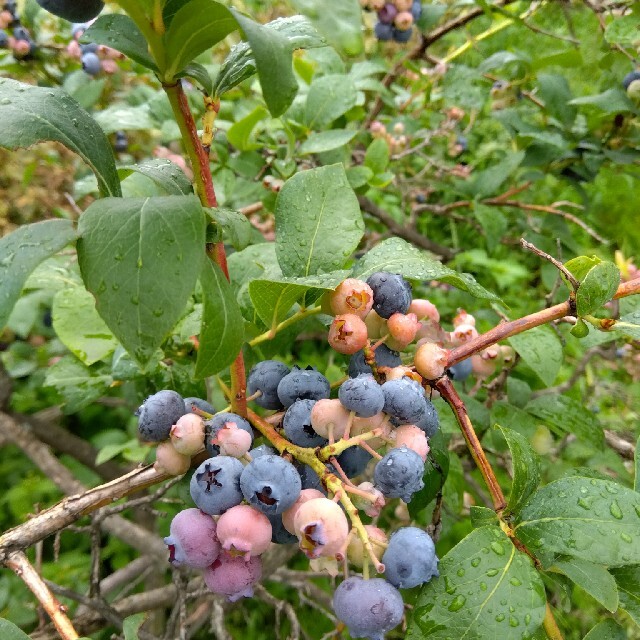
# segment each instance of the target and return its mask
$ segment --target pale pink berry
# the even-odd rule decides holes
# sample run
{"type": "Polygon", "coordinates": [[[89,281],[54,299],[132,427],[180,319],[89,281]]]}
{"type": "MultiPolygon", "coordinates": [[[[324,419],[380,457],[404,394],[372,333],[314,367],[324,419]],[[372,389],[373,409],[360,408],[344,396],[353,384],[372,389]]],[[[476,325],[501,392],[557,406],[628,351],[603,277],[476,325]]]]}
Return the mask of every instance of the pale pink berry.
{"type": "Polygon", "coordinates": [[[436,344],[432,343],[426,343],[419,346],[415,354],[414,362],[417,372],[428,380],[437,379],[443,375],[447,364],[447,351],[436,344]]]}
{"type": "Polygon", "coordinates": [[[3,10],[0,14],[0,29],[6,29],[12,22],[14,18],[11,12],[7,10],[3,10]]]}
{"type": "Polygon", "coordinates": [[[419,454],[424,462],[430,449],[427,437],[424,431],[415,425],[402,425],[394,430],[390,435],[394,441],[394,447],[406,447],[414,451],[419,454]]]}
{"type": "Polygon", "coordinates": [[[370,131],[373,137],[376,138],[384,137],[387,133],[385,125],[379,121],[373,121],[370,126],[370,131]]]}
{"type": "Polygon", "coordinates": [[[99,48],[101,54],[105,57],[109,59],[113,59],[115,60],[122,59],[126,56],[120,52],[112,48],[107,46],[101,45],[99,48]]]}
{"type": "Polygon", "coordinates": [[[349,420],[350,412],[344,408],[338,399],[321,399],[316,402],[313,407],[311,413],[311,425],[314,431],[324,438],[329,438],[331,432],[335,440],[341,438],[344,434],[349,420]]]}
{"type": "Polygon", "coordinates": [[[189,508],[178,513],[170,523],[170,535],[163,539],[169,550],[169,562],[176,566],[185,565],[194,568],[202,569],[212,564],[220,554],[220,545],[216,535],[216,524],[212,517],[195,508],[189,508]]]}
{"type": "Polygon", "coordinates": [[[392,427],[384,413],[381,412],[369,418],[354,417],[352,423],[350,434],[351,437],[367,433],[375,429],[381,429],[380,435],[366,440],[367,444],[372,448],[376,450],[384,446],[385,442],[384,438],[388,437],[392,427]]]}
{"type": "MultiPolygon", "coordinates": [[[[354,533],[350,536],[349,543],[347,549],[347,556],[350,563],[360,569],[363,565],[364,558],[368,559],[368,554],[359,536],[354,533]]],[[[378,556],[382,556],[386,547],[387,541],[387,536],[383,530],[373,525],[363,525],[374,550],[378,556]]]]}
{"type": "Polygon", "coordinates": [[[459,324],[454,330],[451,334],[451,342],[454,346],[458,346],[467,342],[477,337],[478,333],[477,329],[473,325],[469,324],[459,324]]]}
{"type": "Polygon", "coordinates": [[[310,500],[302,504],[295,515],[294,522],[295,534],[298,538],[300,549],[310,558],[321,556],[343,556],[349,531],[349,526],[346,516],[338,504],[327,498],[323,497],[310,500]]]}
{"type": "Polygon", "coordinates": [[[385,381],[400,379],[404,377],[408,377],[412,379],[421,384],[422,384],[422,380],[421,376],[414,371],[409,367],[404,365],[400,365],[392,368],[387,368],[383,369],[385,376],[385,381]]]}
{"type": "Polygon", "coordinates": [[[383,8],[386,3],[387,0],[369,0],[369,3],[371,7],[374,11],[379,11],[383,8]]]}
{"type": "Polygon", "coordinates": [[[310,500],[320,498],[324,498],[325,496],[322,492],[316,489],[303,489],[300,493],[295,503],[288,509],[283,512],[282,517],[283,526],[288,532],[295,535],[294,519],[297,512],[301,505],[310,500]]]}
{"type": "Polygon", "coordinates": [[[246,563],[244,558],[222,554],[205,570],[203,576],[205,584],[213,593],[225,595],[229,601],[234,602],[240,598],[253,596],[253,587],[260,579],[262,575],[262,563],[259,556],[253,556],[246,563]]]}
{"type": "Polygon", "coordinates": [[[510,364],[514,361],[515,357],[515,350],[511,346],[507,345],[499,345],[502,362],[505,364],[510,364]]]}
{"type": "Polygon", "coordinates": [[[498,363],[499,363],[500,349],[497,345],[492,345],[481,352],[471,357],[472,369],[475,376],[481,379],[489,377],[495,373],[498,363]]]}
{"type": "Polygon", "coordinates": [[[408,11],[400,11],[396,16],[394,20],[394,24],[396,28],[403,31],[408,29],[412,26],[414,21],[412,14],[408,11]]]}
{"type": "Polygon", "coordinates": [[[360,510],[364,511],[365,514],[371,517],[377,517],[386,503],[385,499],[381,491],[374,486],[371,482],[364,482],[356,486],[359,489],[365,492],[371,496],[372,500],[369,500],[365,497],[353,494],[351,498],[354,505],[360,510]]]}
{"type": "Polygon", "coordinates": [[[372,308],[373,300],[373,292],[366,282],[353,278],[349,278],[344,281],[330,294],[329,298],[330,306],[334,314],[355,314],[363,320],[372,308]]]}
{"type": "Polygon", "coordinates": [[[476,322],[475,317],[464,310],[465,309],[458,309],[457,315],[453,319],[453,326],[457,327],[464,324],[475,326],[476,322]]]}
{"type": "Polygon", "coordinates": [[[173,476],[181,475],[185,473],[190,469],[191,457],[180,453],[175,449],[170,441],[160,442],[156,449],[156,459],[154,467],[157,471],[166,473],[173,476]]]}
{"type": "Polygon", "coordinates": [[[67,52],[70,57],[79,60],[82,56],[82,52],[79,43],[75,40],[71,40],[67,46],[67,52]]]}
{"type": "Polygon", "coordinates": [[[250,557],[262,554],[270,546],[272,534],[272,526],[267,516],[250,506],[241,504],[233,507],[220,516],[217,523],[217,536],[223,549],[233,555],[242,555],[247,562],[250,557]]]}
{"type": "Polygon", "coordinates": [[[110,75],[115,74],[118,70],[118,66],[115,60],[111,59],[105,59],[101,61],[101,67],[104,72],[110,75]]]}
{"type": "Polygon", "coordinates": [[[367,345],[368,339],[367,327],[363,320],[356,315],[352,314],[343,314],[335,317],[329,330],[328,341],[333,348],[340,353],[349,355],[353,354],[362,349],[367,345]]]}
{"type": "Polygon", "coordinates": [[[413,299],[408,309],[408,313],[415,313],[419,320],[427,319],[433,322],[438,323],[440,319],[440,315],[436,305],[425,299],[413,299]]]}
{"type": "Polygon", "coordinates": [[[369,339],[377,339],[382,337],[388,333],[387,328],[387,320],[378,315],[375,311],[371,310],[364,319],[368,332],[369,339]]]}
{"type": "Polygon", "coordinates": [[[239,458],[243,456],[248,452],[252,445],[252,439],[251,434],[240,428],[233,422],[227,422],[215,435],[210,442],[213,444],[219,446],[220,454],[239,458]]]}
{"type": "Polygon", "coordinates": [[[172,445],[178,453],[190,456],[194,455],[204,448],[204,422],[201,417],[191,413],[184,415],[177,420],[176,424],[171,427],[170,436],[172,445]]]}
{"type": "Polygon", "coordinates": [[[387,321],[388,328],[392,338],[386,342],[391,349],[401,350],[405,348],[415,339],[417,333],[422,324],[418,321],[416,314],[412,313],[404,314],[398,313],[394,313],[387,321]]]}
{"type": "Polygon", "coordinates": [[[393,0],[393,3],[396,7],[399,12],[406,11],[410,11],[412,6],[412,0],[393,0]]]}
{"type": "Polygon", "coordinates": [[[430,321],[421,321],[421,326],[418,331],[416,337],[419,344],[427,342],[435,343],[441,345],[441,346],[448,342],[449,338],[448,333],[444,331],[438,322],[430,321]]]}
{"type": "Polygon", "coordinates": [[[13,51],[15,56],[22,57],[28,55],[31,49],[31,46],[29,42],[25,40],[16,40],[13,47],[13,51]]]}

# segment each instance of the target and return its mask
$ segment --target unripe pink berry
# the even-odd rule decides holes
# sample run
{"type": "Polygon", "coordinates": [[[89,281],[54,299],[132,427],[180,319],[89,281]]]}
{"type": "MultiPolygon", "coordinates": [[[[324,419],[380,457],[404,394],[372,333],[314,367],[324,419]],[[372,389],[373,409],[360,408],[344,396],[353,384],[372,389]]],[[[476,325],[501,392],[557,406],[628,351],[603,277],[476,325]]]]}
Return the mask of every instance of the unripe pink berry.
{"type": "Polygon", "coordinates": [[[369,446],[376,450],[384,446],[385,442],[384,438],[388,437],[392,427],[384,413],[381,412],[369,418],[354,417],[352,423],[350,434],[351,437],[367,433],[375,429],[381,429],[380,436],[369,439],[366,441],[369,446]]]}
{"type": "Polygon", "coordinates": [[[393,127],[393,131],[394,133],[399,135],[404,133],[405,129],[405,125],[401,122],[397,122],[393,127]]]}
{"type": "Polygon", "coordinates": [[[414,425],[402,425],[394,430],[390,435],[395,442],[393,447],[406,447],[414,451],[419,454],[424,462],[430,449],[427,437],[423,430],[414,425]]]}
{"type": "Polygon", "coordinates": [[[111,59],[105,59],[101,61],[101,67],[104,72],[111,75],[116,73],[118,70],[118,66],[115,60],[111,59]]]}
{"type": "Polygon", "coordinates": [[[459,324],[454,330],[451,334],[451,342],[454,346],[458,346],[465,343],[478,336],[478,332],[474,325],[468,324],[459,324]]]}
{"type": "Polygon", "coordinates": [[[204,422],[201,417],[191,413],[184,415],[177,420],[176,424],[171,427],[170,436],[172,445],[178,453],[189,456],[194,455],[204,448],[204,422]]]}
{"type": "Polygon", "coordinates": [[[373,137],[376,138],[384,137],[387,133],[385,125],[379,121],[373,121],[370,126],[370,131],[373,137]]]}
{"type": "Polygon", "coordinates": [[[13,50],[14,56],[19,57],[23,57],[29,54],[30,50],[31,50],[31,46],[29,42],[25,40],[16,40],[14,43],[13,50]]]}
{"type": "Polygon", "coordinates": [[[82,56],[82,52],[79,43],[75,40],[71,40],[67,46],[67,52],[69,56],[75,59],[79,60],[82,56]]]}
{"type": "Polygon", "coordinates": [[[387,320],[387,325],[392,338],[386,342],[391,349],[401,350],[405,348],[415,339],[417,333],[422,324],[418,321],[416,314],[412,313],[407,314],[395,313],[387,320]]]}
{"type": "Polygon", "coordinates": [[[468,313],[463,309],[459,308],[457,313],[453,320],[453,326],[456,327],[465,324],[471,325],[475,327],[476,323],[475,317],[468,313]]]}
{"type": "Polygon", "coordinates": [[[394,23],[396,28],[403,31],[408,29],[412,26],[414,21],[413,16],[409,11],[401,11],[395,16],[394,23]]]}
{"type": "Polygon", "coordinates": [[[387,328],[387,320],[378,315],[375,311],[371,310],[364,319],[364,321],[367,327],[368,335],[370,339],[377,339],[388,333],[387,328]]]}
{"type": "Polygon", "coordinates": [[[425,343],[418,347],[414,359],[415,366],[418,373],[428,380],[437,379],[443,375],[447,364],[447,351],[436,344],[432,343],[425,343]]]}
{"type": "Polygon", "coordinates": [[[180,453],[175,449],[170,441],[160,442],[156,449],[156,460],[153,467],[158,471],[166,473],[173,476],[181,475],[185,473],[190,469],[191,457],[180,453]]]}
{"type": "Polygon", "coordinates": [[[3,10],[0,14],[0,29],[6,29],[10,25],[14,18],[11,12],[7,10],[3,10]]]}
{"type": "Polygon", "coordinates": [[[340,353],[351,355],[364,348],[367,344],[368,339],[367,328],[363,320],[354,314],[343,314],[335,317],[329,330],[328,341],[333,348],[340,353]]]}
{"type": "Polygon", "coordinates": [[[375,11],[379,11],[383,8],[386,3],[387,0],[369,0],[370,5],[373,10],[375,11]]]}
{"type": "Polygon", "coordinates": [[[256,556],[250,558],[246,563],[244,558],[221,554],[210,566],[205,569],[203,576],[206,585],[213,593],[225,595],[229,601],[234,602],[240,598],[253,596],[253,585],[259,581],[262,575],[262,565],[260,557],[256,556]]]}
{"type": "Polygon", "coordinates": [[[412,0],[393,0],[394,5],[395,5],[399,12],[408,11],[410,11],[412,6],[412,0]]]}
{"type": "Polygon", "coordinates": [[[353,278],[348,278],[339,285],[329,296],[330,307],[335,315],[346,314],[353,314],[358,316],[359,318],[364,319],[371,309],[373,304],[373,292],[366,282],[353,278]]]}
{"type": "Polygon", "coordinates": [[[415,313],[419,320],[427,319],[437,323],[440,319],[440,315],[436,305],[425,299],[413,299],[408,309],[408,313],[415,313]]]}
{"type": "Polygon", "coordinates": [[[374,500],[369,500],[362,496],[355,494],[352,495],[352,501],[356,507],[370,517],[377,517],[386,503],[382,492],[378,489],[370,482],[363,482],[357,486],[357,488],[369,494],[374,500]]]}
{"type": "MultiPolygon", "coordinates": [[[[359,536],[355,534],[351,534],[347,550],[347,556],[350,563],[358,568],[362,568],[364,559],[367,558],[368,562],[368,555],[359,536]]],[[[383,530],[373,525],[369,524],[364,526],[374,550],[379,557],[383,554],[387,543],[387,536],[383,530]]]]}
{"type": "Polygon", "coordinates": [[[419,343],[423,341],[422,343],[429,342],[439,344],[441,346],[448,342],[449,337],[448,333],[443,330],[439,323],[427,320],[421,322],[421,326],[418,331],[416,337],[419,343]]]}
{"type": "Polygon", "coordinates": [[[349,529],[347,518],[341,508],[335,502],[323,497],[311,500],[301,505],[296,514],[294,520],[295,534],[300,542],[300,549],[310,558],[321,556],[334,556],[343,554],[346,545],[349,529]]]}
{"type": "Polygon", "coordinates": [[[311,425],[314,431],[324,438],[329,438],[330,430],[335,439],[341,438],[344,434],[348,423],[350,412],[345,409],[338,399],[321,399],[316,402],[311,411],[311,425]]]}
{"type": "Polygon", "coordinates": [[[502,362],[505,364],[511,364],[515,357],[515,351],[512,346],[506,345],[499,345],[502,362]]]}
{"type": "Polygon", "coordinates": [[[396,367],[383,369],[386,381],[392,380],[396,380],[400,379],[404,377],[408,377],[412,379],[421,384],[422,384],[422,377],[414,371],[408,366],[401,365],[396,367]]]}
{"type": "Polygon", "coordinates": [[[239,458],[245,455],[251,447],[252,443],[252,437],[248,432],[240,428],[233,422],[227,422],[215,435],[211,440],[212,444],[219,446],[221,454],[239,458]]]}
{"type": "Polygon", "coordinates": [[[163,540],[169,549],[169,561],[176,566],[185,565],[194,568],[202,569],[212,564],[220,554],[220,545],[216,535],[216,524],[212,517],[195,508],[189,508],[178,513],[170,523],[170,535],[163,540]]]}
{"type": "Polygon", "coordinates": [[[325,496],[322,492],[316,489],[303,489],[300,493],[295,503],[288,509],[283,512],[282,517],[283,526],[291,534],[295,535],[294,519],[297,512],[301,505],[310,500],[320,498],[324,498],[325,496]]]}
{"type": "Polygon", "coordinates": [[[261,555],[271,544],[272,526],[268,518],[262,513],[250,506],[241,504],[231,508],[220,516],[217,523],[217,536],[223,549],[233,555],[242,555],[247,562],[251,556],[261,555]]]}
{"type": "Polygon", "coordinates": [[[495,344],[483,350],[480,354],[473,355],[471,358],[473,372],[475,376],[481,379],[489,377],[495,373],[498,363],[498,357],[500,354],[500,349],[495,344]]]}

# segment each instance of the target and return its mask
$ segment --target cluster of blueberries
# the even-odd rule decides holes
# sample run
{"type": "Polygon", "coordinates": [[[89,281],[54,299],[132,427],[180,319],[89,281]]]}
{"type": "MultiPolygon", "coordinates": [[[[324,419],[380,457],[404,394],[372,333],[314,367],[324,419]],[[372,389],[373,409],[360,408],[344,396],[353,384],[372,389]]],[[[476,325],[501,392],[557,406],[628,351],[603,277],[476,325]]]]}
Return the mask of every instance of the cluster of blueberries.
{"type": "Polygon", "coordinates": [[[17,8],[17,2],[13,1],[9,1],[4,3],[0,16],[0,49],[10,49],[15,59],[20,60],[27,60],[33,57],[36,50],[36,45],[29,32],[21,23],[17,8]]]}
{"type": "Polygon", "coordinates": [[[405,43],[410,40],[413,30],[413,24],[422,16],[422,5],[420,0],[361,0],[361,5],[365,10],[377,12],[378,21],[375,26],[374,30],[376,38],[381,41],[393,40],[400,43],[405,43]]]}

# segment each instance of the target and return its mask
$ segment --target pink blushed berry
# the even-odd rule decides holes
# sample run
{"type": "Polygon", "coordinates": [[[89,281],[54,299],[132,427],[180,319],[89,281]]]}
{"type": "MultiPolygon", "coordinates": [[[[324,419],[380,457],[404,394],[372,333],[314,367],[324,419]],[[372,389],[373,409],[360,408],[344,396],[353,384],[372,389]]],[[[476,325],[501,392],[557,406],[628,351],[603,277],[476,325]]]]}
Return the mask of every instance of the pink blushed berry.
{"type": "Polygon", "coordinates": [[[325,496],[320,490],[309,488],[311,489],[303,489],[295,503],[290,508],[283,512],[282,517],[283,526],[288,532],[295,535],[294,520],[298,510],[303,504],[313,499],[324,498],[325,496]]]}
{"type": "Polygon", "coordinates": [[[472,324],[459,324],[451,334],[451,343],[455,346],[461,345],[477,337],[478,333],[477,329],[472,324]]]}
{"type": "Polygon", "coordinates": [[[181,416],[171,428],[170,435],[171,441],[176,451],[184,455],[194,455],[204,448],[204,422],[201,417],[191,413],[181,416]]]}
{"type": "Polygon", "coordinates": [[[330,294],[329,298],[330,306],[334,314],[338,315],[345,314],[353,314],[358,316],[359,318],[364,319],[371,309],[373,304],[373,292],[366,282],[353,278],[349,278],[344,281],[330,294]]]}
{"type": "Polygon", "coordinates": [[[221,554],[210,566],[205,569],[203,576],[206,585],[213,593],[225,595],[229,601],[234,602],[240,598],[253,596],[253,587],[260,579],[262,575],[262,565],[260,557],[256,556],[251,557],[247,563],[244,558],[221,554]]]}
{"type": "Polygon", "coordinates": [[[470,325],[475,326],[476,322],[475,317],[468,313],[463,309],[459,308],[457,313],[453,320],[453,326],[456,327],[466,324],[470,325]]]}
{"type": "Polygon", "coordinates": [[[436,344],[432,343],[425,343],[418,347],[414,360],[415,367],[419,374],[428,380],[436,379],[442,376],[446,367],[447,361],[447,351],[436,344]]]}
{"type": "Polygon", "coordinates": [[[353,354],[362,349],[367,345],[368,337],[367,327],[363,320],[356,315],[352,314],[343,314],[335,317],[329,330],[328,341],[331,346],[340,353],[349,355],[353,354]]]}
{"type": "Polygon", "coordinates": [[[212,564],[220,554],[220,545],[216,535],[216,524],[212,517],[195,508],[189,508],[178,513],[170,523],[170,535],[163,539],[169,550],[169,561],[176,566],[185,565],[194,568],[202,569],[212,564]]]}
{"type": "Polygon", "coordinates": [[[321,399],[316,402],[311,411],[311,425],[314,431],[319,435],[325,438],[330,438],[331,436],[335,439],[341,438],[344,434],[348,424],[350,412],[345,409],[338,399],[321,399]]]}
{"type": "Polygon", "coordinates": [[[387,324],[391,338],[387,343],[390,348],[397,350],[401,350],[407,347],[415,338],[417,333],[422,324],[418,321],[416,314],[412,313],[407,314],[395,313],[388,319],[387,324]]]}
{"type": "Polygon", "coordinates": [[[400,447],[404,446],[414,451],[419,454],[424,462],[430,449],[427,437],[424,431],[415,425],[402,425],[394,430],[391,435],[392,438],[395,442],[393,447],[400,447]]]}
{"type": "Polygon", "coordinates": [[[295,533],[299,540],[300,549],[310,558],[321,556],[329,557],[343,554],[347,541],[349,527],[347,519],[341,508],[335,502],[323,497],[311,500],[301,505],[296,514],[294,520],[295,533]]]}
{"type": "Polygon", "coordinates": [[[217,523],[217,536],[223,549],[233,555],[242,555],[247,562],[251,556],[260,555],[270,546],[272,534],[272,526],[267,516],[248,505],[236,505],[221,515],[217,523]]]}
{"type": "Polygon", "coordinates": [[[419,320],[426,319],[436,323],[438,323],[440,319],[440,315],[436,305],[425,299],[413,299],[409,307],[408,313],[415,313],[419,320]]]}
{"type": "Polygon", "coordinates": [[[410,29],[413,24],[414,20],[412,14],[408,11],[401,11],[395,16],[394,23],[395,27],[399,30],[404,31],[410,29]]]}
{"type": "Polygon", "coordinates": [[[190,467],[191,457],[180,453],[175,449],[170,441],[166,441],[159,444],[156,449],[156,460],[154,464],[154,468],[159,471],[174,476],[182,475],[188,471],[190,467]]]}
{"type": "Polygon", "coordinates": [[[240,428],[233,422],[227,422],[215,435],[211,443],[218,446],[222,455],[228,455],[237,458],[244,456],[252,446],[252,436],[246,431],[240,428]]]}

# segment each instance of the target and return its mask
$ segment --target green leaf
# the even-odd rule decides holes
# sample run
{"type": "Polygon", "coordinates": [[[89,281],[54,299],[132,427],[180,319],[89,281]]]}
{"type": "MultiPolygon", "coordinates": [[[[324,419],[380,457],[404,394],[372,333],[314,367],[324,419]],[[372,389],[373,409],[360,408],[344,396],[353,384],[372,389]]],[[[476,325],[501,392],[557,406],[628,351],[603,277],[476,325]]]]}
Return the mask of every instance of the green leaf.
{"type": "Polygon", "coordinates": [[[176,12],[164,37],[166,52],[166,59],[170,61],[166,76],[173,77],[182,70],[199,55],[214,46],[238,27],[238,23],[229,9],[223,5],[213,0],[191,0],[176,12]]]}
{"type": "Polygon", "coordinates": [[[634,462],[634,490],[640,493],[640,437],[639,437],[635,447],[634,462]]]}
{"type": "Polygon", "coordinates": [[[415,494],[408,506],[412,518],[416,518],[421,511],[432,501],[443,488],[449,472],[450,462],[448,447],[448,442],[440,429],[435,435],[429,438],[429,445],[430,449],[425,460],[425,468],[423,476],[424,488],[415,494]]]}
{"type": "Polygon", "coordinates": [[[259,105],[246,116],[232,125],[227,132],[227,140],[238,149],[242,151],[260,148],[262,146],[253,141],[251,135],[256,125],[268,115],[268,111],[261,105],[259,105]]]}
{"type": "Polygon", "coordinates": [[[537,487],[540,481],[540,471],[538,458],[525,437],[517,432],[502,426],[496,425],[501,431],[510,449],[512,460],[513,477],[511,491],[507,505],[508,512],[518,513],[537,487]]]}
{"type": "Polygon", "coordinates": [[[509,338],[509,342],[523,360],[533,371],[547,387],[552,385],[557,376],[563,361],[563,354],[562,345],[556,334],[549,327],[535,327],[527,331],[509,338]]]}
{"type": "Polygon", "coordinates": [[[640,14],[636,11],[634,14],[618,16],[607,25],[604,34],[605,39],[610,43],[626,46],[636,47],[640,42],[640,14]]]}
{"type": "Polygon", "coordinates": [[[314,80],[308,92],[305,113],[305,122],[310,129],[321,130],[355,106],[357,99],[357,92],[352,79],[348,76],[337,74],[332,74],[318,77],[314,80]]]}
{"type": "Polygon", "coordinates": [[[488,252],[492,253],[499,244],[504,236],[508,226],[508,222],[506,216],[495,207],[491,207],[476,203],[473,209],[474,215],[480,224],[484,232],[488,252]]]}
{"type": "MultiPolygon", "coordinates": [[[[579,281],[582,281],[591,269],[602,262],[602,260],[596,256],[586,256],[582,255],[572,259],[564,263],[565,268],[579,281]]],[[[563,274],[562,278],[566,280],[563,274]]]]}
{"type": "Polygon", "coordinates": [[[546,601],[543,582],[528,557],[516,549],[504,532],[496,527],[482,527],[474,530],[444,556],[439,563],[440,578],[429,583],[422,589],[415,605],[413,618],[408,629],[407,640],[463,638],[467,640],[484,640],[498,637],[504,640],[520,640],[526,636],[530,637],[541,625],[545,615],[546,601]]]}
{"type": "Polygon", "coordinates": [[[223,208],[214,208],[206,210],[210,216],[221,228],[223,232],[223,237],[239,252],[250,244],[252,236],[252,228],[251,224],[245,215],[235,210],[223,208]]]}
{"type": "Polygon", "coordinates": [[[265,102],[271,114],[276,117],[285,112],[291,104],[297,93],[298,85],[292,69],[292,48],[286,36],[273,29],[268,28],[257,23],[234,10],[233,13],[251,47],[265,102]]]}
{"type": "Polygon", "coordinates": [[[388,144],[386,140],[382,138],[378,138],[373,140],[367,149],[364,160],[364,166],[369,168],[375,174],[379,174],[384,172],[389,164],[390,152],[388,144]]]}
{"type": "Polygon", "coordinates": [[[581,283],[576,294],[576,302],[578,315],[583,316],[594,312],[602,307],[604,303],[610,300],[616,292],[620,282],[620,272],[617,266],[611,262],[601,262],[588,271],[581,283]]]}
{"type": "Polygon", "coordinates": [[[614,577],[608,572],[604,566],[575,558],[567,560],[556,560],[550,570],[561,572],[589,594],[608,610],[613,613],[618,609],[618,591],[614,577]]]}
{"type": "Polygon", "coordinates": [[[586,635],[583,640],[627,640],[628,637],[624,629],[613,620],[611,619],[607,619],[595,625],[586,635]]]}
{"type": "Polygon", "coordinates": [[[244,323],[240,309],[236,300],[234,291],[218,265],[208,260],[204,264],[200,279],[203,289],[204,303],[201,329],[200,334],[200,345],[197,357],[195,373],[196,378],[203,378],[216,374],[233,362],[242,347],[244,336],[244,323]]]}
{"type": "Polygon", "coordinates": [[[345,262],[358,245],[363,234],[364,224],[357,199],[348,181],[342,164],[335,164],[297,173],[284,184],[278,196],[275,209],[276,225],[276,254],[284,275],[293,277],[316,275],[342,268],[345,262]]]}
{"type": "Polygon", "coordinates": [[[87,289],[95,296],[97,310],[113,333],[137,362],[144,366],[150,359],[170,329],[180,317],[200,272],[205,256],[205,216],[196,196],[170,196],[164,197],[115,199],[109,198],[93,202],[80,218],[79,227],[78,255],[81,272],[87,289]]]}
{"type": "Polygon", "coordinates": [[[195,80],[201,85],[207,95],[213,95],[214,91],[214,85],[213,80],[206,68],[203,65],[196,62],[191,62],[185,66],[183,70],[176,76],[181,77],[188,77],[195,80]]]}
{"type": "Polygon", "coordinates": [[[581,440],[597,449],[603,449],[604,434],[601,426],[594,413],[585,407],[584,403],[563,395],[550,394],[537,397],[529,402],[526,406],[526,410],[544,422],[551,430],[560,435],[572,434],[581,440]]]}
{"type": "Polygon", "coordinates": [[[565,125],[570,126],[574,121],[577,114],[577,109],[569,104],[572,98],[572,94],[567,80],[563,75],[557,74],[547,74],[541,73],[537,75],[538,96],[542,99],[549,114],[557,119],[565,125]]]}
{"type": "Polygon", "coordinates": [[[326,152],[343,146],[352,140],[357,135],[356,131],[340,129],[335,129],[311,134],[307,140],[303,142],[299,149],[299,153],[303,155],[326,152]]]}
{"type": "Polygon", "coordinates": [[[496,194],[505,181],[512,175],[521,163],[525,155],[524,151],[510,152],[499,162],[485,170],[478,172],[468,186],[468,191],[478,198],[490,196],[496,194]]]}
{"type": "Polygon", "coordinates": [[[470,508],[470,517],[473,528],[479,528],[485,526],[499,526],[500,522],[496,512],[492,509],[487,507],[472,505],[470,508]]]}
{"type": "Polygon", "coordinates": [[[118,173],[121,179],[123,179],[135,172],[144,175],[152,180],[165,191],[167,195],[188,195],[192,193],[193,189],[191,183],[180,167],[167,159],[148,159],[139,164],[131,165],[125,165],[118,168],[118,173]]]}
{"type": "Polygon", "coordinates": [[[123,628],[124,640],[139,640],[138,632],[143,623],[146,621],[147,614],[144,612],[132,615],[124,619],[123,624],[123,628]]]}
{"type": "Polygon", "coordinates": [[[612,331],[615,337],[620,334],[626,336],[628,336],[635,340],[640,340],[640,309],[621,316],[614,326],[614,331],[612,331]]]}
{"type": "Polygon", "coordinates": [[[52,314],[53,327],[61,342],[80,360],[86,365],[90,365],[101,360],[114,351],[119,344],[96,310],[94,297],[83,287],[70,287],[58,291],[53,299],[52,314]]]}
{"type": "Polygon", "coordinates": [[[515,531],[517,537],[535,553],[539,551],[569,556],[589,561],[596,559],[605,566],[614,567],[640,563],[640,530],[638,526],[640,510],[640,494],[612,481],[574,476],[552,482],[539,490],[521,512],[515,531]]]}
{"type": "Polygon", "coordinates": [[[47,369],[44,385],[55,388],[64,399],[66,413],[74,413],[91,404],[105,392],[113,382],[111,375],[99,372],[84,365],[73,356],[65,356],[47,369]]]}
{"type": "Polygon", "coordinates": [[[132,106],[120,103],[104,109],[97,113],[94,118],[96,122],[105,133],[109,134],[121,130],[128,130],[128,131],[152,129],[156,126],[152,116],[149,104],[143,104],[136,106],[132,106]]]}
{"type": "Polygon", "coordinates": [[[500,300],[497,296],[478,284],[470,274],[459,273],[437,261],[404,240],[394,237],[381,242],[356,263],[353,276],[365,280],[372,274],[378,271],[385,271],[400,274],[409,279],[422,280],[438,280],[452,285],[478,298],[493,300],[500,300]]]}
{"type": "Polygon", "coordinates": [[[617,585],[619,597],[619,605],[621,609],[625,610],[637,625],[640,626],[640,566],[629,566],[612,570],[611,571],[617,585]]]}
{"type": "Polygon", "coordinates": [[[0,637],[4,640],[30,640],[29,636],[26,634],[18,627],[10,621],[0,617],[0,637]]]}
{"type": "MultiPolygon", "coordinates": [[[[214,84],[214,94],[220,96],[256,73],[256,62],[250,46],[248,42],[242,42],[234,46],[222,65],[214,84]]],[[[275,30],[286,38],[292,50],[304,48],[309,49],[324,46],[325,42],[317,33],[307,18],[302,16],[294,16],[286,18],[279,18],[266,24],[265,28],[275,30]]]]}
{"type": "Polygon", "coordinates": [[[62,90],[28,85],[6,78],[0,78],[0,120],[2,124],[0,131],[0,147],[11,149],[26,148],[36,143],[49,140],[58,142],[79,155],[89,166],[96,175],[101,195],[119,196],[121,192],[112,149],[104,134],[91,116],[62,90]]]}
{"type": "Polygon", "coordinates": [[[45,220],[45,221],[24,225],[0,239],[0,299],[2,303],[0,307],[0,329],[4,328],[8,320],[12,310],[19,298],[24,285],[32,271],[42,262],[59,251],[75,239],[76,235],[72,222],[68,220],[45,220]]]}
{"type": "Polygon", "coordinates": [[[625,91],[620,88],[612,88],[602,93],[594,95],[575,98],[568,103],[571,105],[584,105],[593,106],[607,113],[625,112],[630,111],[635,112],[636,110],[634,105],[627,95],[625,91]]]}
{"type": "Polygon", "coordinates": [[[324,290],[333,290],[348,277],[350,272],[343,270],[321,275],[297,278],[261,279],[254,280],[249,283],[249,292],[257,314],[267,327],[271,327],[284,319],[293,305],[297,301],[310,289],[324,290]]]}
{"type": "Polygon", "coordinates": [[[117,50],[145,67],[154,71],[158,71],[157,66],[149,52],[145,38],[132,19],[124,14],[101,14],[94,23],[85,31],[80,39],[82,43],[97,43],[117,50]]]}

